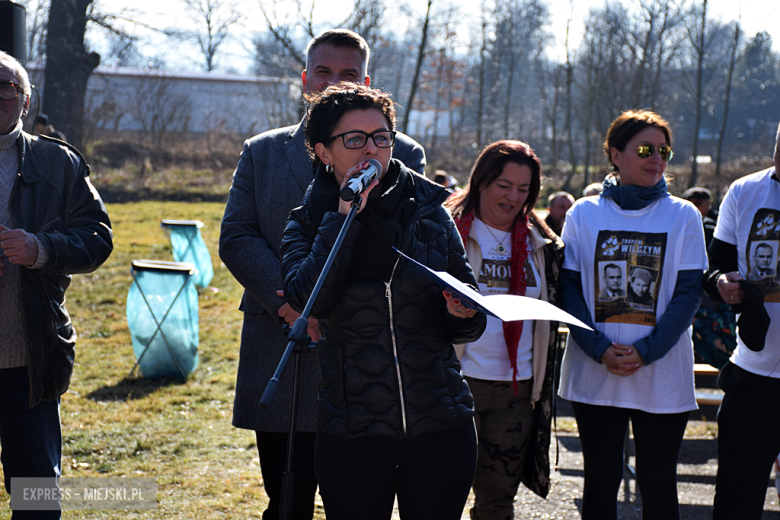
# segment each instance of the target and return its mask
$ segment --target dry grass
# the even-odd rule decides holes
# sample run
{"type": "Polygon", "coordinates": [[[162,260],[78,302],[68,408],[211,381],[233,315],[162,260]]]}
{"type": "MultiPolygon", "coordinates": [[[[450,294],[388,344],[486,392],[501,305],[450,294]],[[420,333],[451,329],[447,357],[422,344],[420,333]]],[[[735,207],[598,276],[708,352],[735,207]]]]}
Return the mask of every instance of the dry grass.
{"type": "MultiPolygon", "coordinates": [[[[108,262],[93,274],[74,277],[67,303],[79,334],[75,372],[69,392],[62,397],[63,451],[63,477],[156,477],[158,508],[154,511],[133,512],[65,511],[63,518],[176,518],[187,519],[260,518],[267,500],[263,491],[253,433],[231,427],[231,418],[242,314],[237,309],[241,293],[239,285],[220,262],[217,253],[219,226],[225,204],[217,203],[141,203],[108,205],[115,235],[115,250],[108,262]],[[135,361],[125,314],[125,300],[131,281],[129,267],[132,259],[172,260],[170,244],[158,225],[161,218],[198,219],[205,223],[202,233],[211,252],[215,274],[212,284],[219,292],[207,290],[200,294],[200,364],[187,381],[151,380],[127,376],[135,361]]],[[[7,493],[0,494],[0,518],[9,517],[7,493]]]]}

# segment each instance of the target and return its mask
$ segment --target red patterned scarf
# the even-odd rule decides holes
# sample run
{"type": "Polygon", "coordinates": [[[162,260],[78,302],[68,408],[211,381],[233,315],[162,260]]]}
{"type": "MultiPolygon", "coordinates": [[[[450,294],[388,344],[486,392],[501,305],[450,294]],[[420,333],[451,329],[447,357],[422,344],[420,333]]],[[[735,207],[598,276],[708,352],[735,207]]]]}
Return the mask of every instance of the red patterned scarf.
{"type": "MultiPolygon", "coordinates": [[[[508,294],[525,296],[526,291],[526,279],[525,266],[528,255],[527,239],[528,235],[527,216],[518,215],[512,235],[511,268],[511,280],[508,294]]],[[[518,376],[517,361],[517,349],[523,328],[523,321],[513,321],[511,322],[503,322],[503,329],[509,358],[513,373],[513,387],[516,395],[517,391],[517,384],[516,380],[518,376]]],[[[473,208],[471,211],[454,219],[464,244],[466,244],[475,216],[473,208]]],[[[479,280],[479,273],[475,273],[475,277],[479,280]]]]}

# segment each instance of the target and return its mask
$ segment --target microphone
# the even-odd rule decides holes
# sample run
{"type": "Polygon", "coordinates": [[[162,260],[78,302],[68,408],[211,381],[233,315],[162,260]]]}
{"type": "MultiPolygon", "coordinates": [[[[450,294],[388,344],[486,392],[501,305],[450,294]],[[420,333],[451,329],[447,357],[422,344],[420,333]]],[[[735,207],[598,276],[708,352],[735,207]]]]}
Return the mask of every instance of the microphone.
{"type": "Polygon", "coordinates": [[[341,189],[340,194],[341,199],[345,201],[352,201],[357,196],[363,193],[370,185],[374,180],[382,174],[383,170],[381,163],[374,159],[368,159],[369,164],[367,167],[353,175],[347,182],[344,188],[341,189]]]}

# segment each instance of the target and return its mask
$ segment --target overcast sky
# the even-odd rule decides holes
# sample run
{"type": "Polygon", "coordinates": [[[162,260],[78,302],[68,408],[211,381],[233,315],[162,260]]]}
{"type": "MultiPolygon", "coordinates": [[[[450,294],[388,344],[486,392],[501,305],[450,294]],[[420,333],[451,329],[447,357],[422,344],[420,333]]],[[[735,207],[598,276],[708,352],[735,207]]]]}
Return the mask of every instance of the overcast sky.
{"type": "MultiPolygon", "coordinates": [[[[709,0],[708,9],[711,18],[727,23],[740,17],[747,38],[751,38],[761,31],[767,31],[772,37],[774,49],[780,51],[780,3],[775,0],[709,0]]],[[[239,0],[240,9],[244,14],[241,25],[234,28],[232,41],[226,43],[218,55],[218,64],[221,69],[230,69],[237,72],[248,72],[252,66],[251,53],[251,35],[265,25],[256,0],[239,0]]],[[[105,12],[116,12],[132,7],[144,22],[157,27],[186,26],[192,23],[183,13],[182,4],[177,0],[97,0],[105,12]]],[[[166,56],[166,68],[173,70],[197,70],[202,64],[196,46],[188,44],[173,45],[159,37],[153,37],[140,28],[134,28],[137,35],[153,39],[154,44],[141,49],[146,54],[158,54],[166,56]]],[[[572,8],[569,0],[547,0],[552,15],[549,29],[557,44],[552,53],[553,57],[564,55],[564,41],[567,17],[572,8]]],[[[345,18],[353,0],[316,0],[315,21],[335,23],[345,18]]],[[[570,46],[575,49],[582,37],[585,19],[590,8],[602,6],[606,0],[574,0],[573,22],[570,46]]],[[[447,2],[459,4],[463,13],[463,26],[459,33],[466,36],[471,28],[468,23],[478,19],[480,2],[473,0],[435,0],[434,6],[447,2]]],[[[407,0],[406,4],[423,17],[426,0],[407,0]]],[[[626,5],[639,5],[640,0],[625,0],[626,5]]],[[[305,5],[311,5],[309,0],[302,0],[305,5]]],[[[389,8],[386,15],[393,16],[389,8]]]]}

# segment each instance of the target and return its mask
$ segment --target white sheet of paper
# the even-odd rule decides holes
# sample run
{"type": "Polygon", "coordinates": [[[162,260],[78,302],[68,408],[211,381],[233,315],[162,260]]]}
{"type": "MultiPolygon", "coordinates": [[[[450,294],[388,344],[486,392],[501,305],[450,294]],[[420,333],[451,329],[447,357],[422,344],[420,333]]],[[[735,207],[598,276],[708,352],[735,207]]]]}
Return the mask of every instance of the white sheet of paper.
{"type": "Polygon", "coordinates": [[[594,330],[573,316],[548,302],[542,300],[507,294],[486,296],[477,292],[448,273],[435,271],[423,266],[436,275],[449,286],[472,299],[478,304],[488,310],[503,321],[530,320],[545,320],[562,322],[590,330],[594,330]]]}

